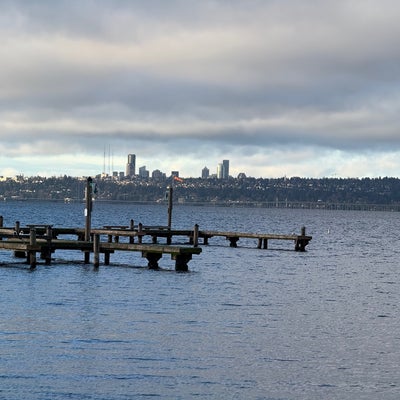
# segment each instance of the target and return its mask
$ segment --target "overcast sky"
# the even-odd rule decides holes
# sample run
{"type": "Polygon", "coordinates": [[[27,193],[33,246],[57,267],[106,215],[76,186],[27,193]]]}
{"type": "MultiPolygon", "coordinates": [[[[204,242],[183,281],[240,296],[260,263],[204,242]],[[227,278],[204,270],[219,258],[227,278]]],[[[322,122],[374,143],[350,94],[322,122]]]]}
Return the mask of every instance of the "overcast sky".
{"type": "Polygon", "coordinates": [[[171,170],[179,170],[182,177],[198,177],[205,165],[215,174],[218,162],[229,158],[232,177],[242,172],[255,177],[355,177],[400,176],[400,2],[396,0],[130,0],[30,0],[0,0],[0,175],[88,176],[111,170],[124,171],[128,153],[136,154],[138,167],[144,165],[150,170],[159,169],[169,174],[171,170]]]}

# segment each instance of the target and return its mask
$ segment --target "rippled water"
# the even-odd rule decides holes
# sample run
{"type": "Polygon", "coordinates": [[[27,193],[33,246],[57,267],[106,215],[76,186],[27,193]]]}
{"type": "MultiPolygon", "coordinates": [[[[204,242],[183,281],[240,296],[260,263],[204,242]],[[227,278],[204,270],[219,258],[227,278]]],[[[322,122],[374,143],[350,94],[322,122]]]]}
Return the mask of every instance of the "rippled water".
{"type": "MultiPolygon", "coordinates": [[[[399,247],[398,232],[400,213],[307,210],[223,208],[175,206],[172,225],[177,228],[190,228],[197,222],[201,229],[210,229],[280,233],[299,232],[303,224],[313,238],[306,253],[293,252],[293,243],[270,242],[270,250],[258,250],[254,241],[240,239],[238,248],[230,248],[224,239],[215,239],[189,262],[190,273],[174,273],[172,260],[165,256],[160,261],[161,271],[148,270],[139,253],[111,255],[111,265],[94,271],[92,266],[83,264],[82,254],[58,252],[51,266],[40,265],[32,272],[8,252],[0,251],[0,399],[190,399],[399,399],[400,383],[398,368],[400,363],[399,282],[399,247]]],[[[4,225],[43,223],[59,226],[84,226],[83,204],[5,202],[0,205],[0,214],[4,216],[4,225]]],[[[93,226],[128,224],[130,219],[149,225],[167,224],[166,207],[95,203],[93,226]]]]}

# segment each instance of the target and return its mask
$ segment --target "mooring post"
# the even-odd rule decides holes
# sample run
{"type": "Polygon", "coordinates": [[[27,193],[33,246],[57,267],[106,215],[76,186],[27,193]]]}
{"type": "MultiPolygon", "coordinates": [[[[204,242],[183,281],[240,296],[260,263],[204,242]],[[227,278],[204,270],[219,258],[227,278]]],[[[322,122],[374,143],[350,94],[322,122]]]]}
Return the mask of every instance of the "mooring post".
{"type": "MultiPolygon", "coordinates": [[[[4,227],[3,226],[3,216],[0,216],[0,228],[4,227]]],[[[0,242],[2,240],[2,236],[0,236],[0,242]]]]}
{"type": "Polygon", "coordinates": [[[298,237],[295,243],[295,250],[304,252],[305,250],[306,245],[308,244],[308,240],[305,237],[306,232],[306,228],[303,226],[301,229],[301,233],[300,237],[298,237]]]}
{"type": "Polygon", "coordinates": [[[198,247],[199,230],[199,225],[197,224],[194,225],[193,238],[193,245],[194,247],[198,247]]]}
{"type": "Polygon", "coordinates": [[[46,228],[47,247],[44,256],[46,266],[51,264],[51,251],[52,253],[51,246],[52,238],[53,234],[52,232],[52,228],[49,224],[46,228]]]}
{"type": "MultiPolygon", "coordinates": [[[[92,201],[92,179],[93,178],[89,177],[87,179],[85,191],[85,232],[84,241],[89,242],[90,242],[91,236],[91,223],[92,201]]],[[[90,252],[85,250],[84,255],[84,262],[85,264],[89,263],[90,259],[90,252]]]]}
{"type": "Polygon", "coordinates": [[[94,256],[93,263],[95,269],[99,268],[100,260],[100,236],[99,234],[95,234],[94,236],[93,247],[94,256]]]}
{"type": "Polygon", "coordinates": [[[18,236],[19,236],[20,228],[20,221],[16,221],[15,224],[15,235],[18,236]]]}
{"type": "Polygon", "coordinates": [[[173,190],[172,186],[169,186],[167,195],[168,197],[168,229],[171,229],[172,221],[172,217],[173,199],[173,190]]]}
{"type": "MultiPolygon", "coordinates": [[[[132,218],[130,221],[130,230],[133,231],[134,231],[134,221],[132,218]]],[[[129,243],[132,244],[134,243],[134,236],[130,236],[129,239],[129,243]]]]}
{"type": "MultiPolygon", "coordinates": [[[[36,267],[37,262],[36,261],[36,251],[34,250],[29,250],[28,253],[28,260],[30,265],[30,269],[35,269],[36,267]]],[[[36,244],[36,230],[35,228],[31,228],[30,231],[30,246],[35,246],[36,244]]]]}
{"type": "Polygon", "coordinates": [[[143,234],[142,236],[143,227],[142,223],[139,223],[138,226],[138,240],[139,244],[142,244],[142,240],[143,234]]]}
{"type": "Polygon", "coordinates": [[[92,201],[92,179],[93,178],[89,177],[87,179],[85,193],[85,236],[84,240],[88,242],[89,240],[90,242],[91,227],[91,223],[92,201]]]}

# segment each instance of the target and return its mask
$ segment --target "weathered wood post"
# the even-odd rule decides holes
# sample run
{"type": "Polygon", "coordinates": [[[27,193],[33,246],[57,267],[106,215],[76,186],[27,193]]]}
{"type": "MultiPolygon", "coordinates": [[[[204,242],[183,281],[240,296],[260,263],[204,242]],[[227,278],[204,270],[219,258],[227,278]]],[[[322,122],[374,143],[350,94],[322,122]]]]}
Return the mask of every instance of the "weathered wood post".
{"type": "Polygon", "coordinates": [[[47,247],[43,255],[45,260],[45,264],[48,265],[52,264],[51,263],[51,251],[52,253],[51,247],[52,237],[53,235],[52,228],[49,224],[46,228],[47,247]]]}
{"type": "Polygon", "coordinates": [[[303,226],[301,229],[301,234],[298,238],[295,243],[295,250],[298,251],[305,251],[305,248],[308,243],[308,241],[305,236],[306,232],[306,228],[303,226]]]}
{"type": "Polygon", "coordinates": [[[100,260],[100,236],[99,234],[95,234],[94,236],[93,247],[94,256],[93,260],[93,264],[95,269],[99,268],[100,260]]]}
{"type": "MultiPolygon", "coordinates": [[[[27,252],[28,256],[28,261],[30,265],[30,269],[35,269],[37,264],[36,257],[36,251],[34,250],[30,250],[27,252]]],[[[30,246],[35,246],[36,244],[36,230],[35,228],[31,228],[30,231],[30,246]]]]}
{"type": "Polygon", "coordinates": [[[92,200],[92,179],[93,178],[89,177],[87,179],[85,193],[85,236],[84,240],[86,241],[90,241],[91,225],[92,200]]]}
{"type": "Polygon", "coordinates": [[[172,217],[173,199],[173,189],[171,185],[170,187],[169,185],[167,194],[168,198],[168,229],[171,229],[172,221],[172,217]]]}
{"type": "MultiPolygon", "coordinates": [[[[133,231],[134,231],[134,221],[132,218],[130,221],[130,230],[133,231]]],[[[129,243],[132,244],[134,243],[134,236],[130,236],[129,239],[129,243]]]]}
{"type": "Polygon", "coordinates": [[[194,225],[193,238],[193,245],[194,247],[198,247],[199,231],[199,225],[197,224],[194,225]]]}
{"type": "MultiPolygon", "coordinates": [[[[0,228],[3,228],[3,216],[0,216],[0,228]]],[[[1,242],[2,238],[0,235],[0,240],[1,242]]]]}
{"type": "Polygon", "coordinates": [[[16,221],[15,224],[15,232],[16,236],[19,236],[20,228],[20,221],[16,221]]]}
{"type": "Polygon", "coordinates": [[[139,223],[138,226],[138,240],[139,244],[142,244],[142,242],[143,234],[142,236],[143,227],[142,223],[139,223]]]}
{"type": "MultiPolygon", "coordinates": [[[[85,191],[85,232],[84,241],[89,242],[90,242],[91,228],[91,223],[92,201],[92,179],[93,178],[89,177],[87,179],[85,191]]],[[[84,256],[84,263],[89,263],[90,257],[90,253],[89,251],[85,251],[84,256]]]]}

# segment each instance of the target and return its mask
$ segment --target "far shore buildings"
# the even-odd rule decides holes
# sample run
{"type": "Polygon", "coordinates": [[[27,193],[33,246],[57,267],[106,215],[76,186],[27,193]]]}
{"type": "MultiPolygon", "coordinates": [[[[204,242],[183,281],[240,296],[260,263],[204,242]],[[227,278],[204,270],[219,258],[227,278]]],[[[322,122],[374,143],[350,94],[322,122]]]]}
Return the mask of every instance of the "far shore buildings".
{"type": "MultiPolygon", "coordinates": [[[[127,158],[127,162],[125,172],[121,172],[113,171],[111,176],[110,176],[104,172],[100,177],[107,179],[121,180],[138,178],[147,179],[151,177],[152,179],[161,180],[166,179],[166,174],[163,172],[157,169],[150,173],[146,168],[146,166],[142,166],[138,168],[138,173],[136,174],[136,154],[128,154],[127,158]]],[[[201,174],[201,179],[217,178],[223,180],[228,180],[230,176],[229,173],[229,160],[224,160],[217,165],[217,170],[215,175],[215,173],[211,175],[208,167],[206,166],[202,169],[201,174]]],[[[171,171],[171,176],[179,177],[179,171],[171,171]]]]}

